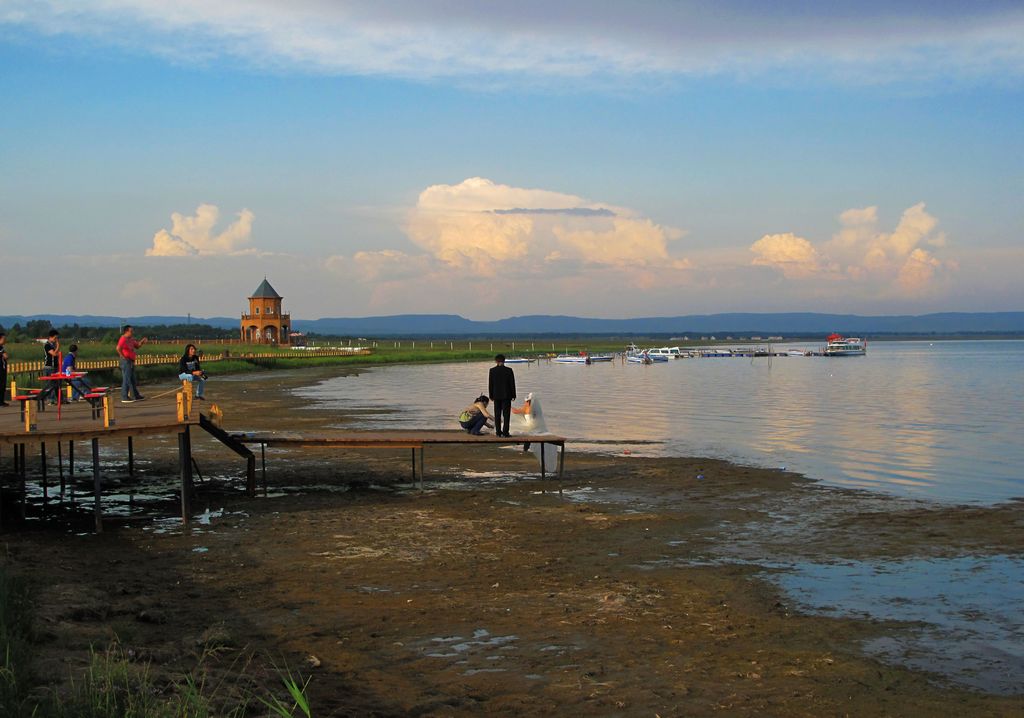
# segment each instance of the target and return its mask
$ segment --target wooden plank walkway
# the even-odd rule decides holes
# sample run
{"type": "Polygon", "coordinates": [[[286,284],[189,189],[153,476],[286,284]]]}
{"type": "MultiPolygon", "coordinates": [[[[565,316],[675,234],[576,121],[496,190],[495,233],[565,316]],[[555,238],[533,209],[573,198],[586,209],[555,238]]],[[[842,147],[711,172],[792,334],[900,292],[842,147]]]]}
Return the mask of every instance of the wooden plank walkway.
{"type": "Polygon", "coordinates": [[[542,479],[554,468],[560,480],[564,470],[565,438],[550,434],[518,435],[505,438],[492,435],[474,436],[462,431],[334,431],[313,435],[290,432],[261,432],[227,433],[212,426],[200,413],[205,404],[194,403],[189,417],[182,421],[177,419],[177,394],[127,404],[115,401],[115,416],[110,426],[105,428],[102,419],[93,419],[91,408],[85,401],[62,404],[60,420],[55,406],[48,406],[45,411],[33,413],[34,430],[26,433],[18,405],[0,407],[0,461],[13,457],[14,477],[20,481],[23,513],[27,470],[27,446],[39,451],[43,493],[47,496],[47,449],[57,449],[62,492],[64,488],[62,448],[67,443],[69,460],[73,459],[75,442],[89,442],[91,446],[96,531],[102,531],[101,495],[102,485],[99,463],[99,441],[127,440],[129,475],[133,475],[133,438],[143,436],[178,436],[182,518],[184,525],[189,524],[193,466],[190,428],[199,426],[237,453],[247,457],[247,492],[255,494],[255,459],[245,444],[260,445],[264,495],[267,491],[266,470],[266,447],[338,449],[386,449],[411,450],[412,479],[422,490],[424,477],[424,449],[429,446],[453,445],[476,446],[511,445],[538,445],[542,479]],[[547,467],[544,448],[548,444],[558,447],[557,467],[547,467]]]}
{"type": "MultiPolygon", "coordinates": [[[[20,479],[23,511],[27,470],[27,447],[39,450],[44,498],[47,494],[47,447],[57,451],[62,492],[64,488],[62,448],[64,443],[68,444],[69,475],[74,455],[75,442],[87,442],[91,445],[95,520],[96,532],[102,532],[102,516],[101,507],[102,479],[99,466],[99,441],[127,439],[129,476],[134,474],[133,439],[140,436],[169,435],[178,437],[180,473],[182,485],[181,498],[183,522],[187,525],[191,514],[190,501],[192,490],[192,461],[190,428],[200,423],[199,407],[194,404],[190,416],[183,421],[177,421],[177,394],[166,396],[125,404],[115,400],[114,419],[110,427],[104,427],[103,418],[93,418],[91,406],[86,401],[62,403],[59,420],[56,406],[47,406],[45,411],[36,412],[36,401],[32,404],[34,430],[26,433],[19,406],[15,404],[0,408],[0,459],[12,456],[14,477],[20,479]]],[[[249,492],[254,493],[254,481],[250,481],[249,492]]]]}
{"type": "Polygon", "coordinates": [[[389,431],[339,431],[313,435],[307,435],[290,432],[248,432],[231,434],[239,443],[260,444],[264,491],[266,491],[266,447],[297,448],[374,449],[412,449],[412,476],[415,483],[417,476],[417,450],[419,450],[419,485],[422,490],[424,471],[424,448],[428,446],[451,445],[522,445],[527,449],[534,444],[540,445],[541,478],[546,478],[548,468],[545,464],[545,445],[550,444],[558,447],[557,475],[560,480],[564,470],[565,438],[551,434],[517,435],[502,437],[491,435],[473,436],[464,431],[452,430],[393,430],[389,431]]]}

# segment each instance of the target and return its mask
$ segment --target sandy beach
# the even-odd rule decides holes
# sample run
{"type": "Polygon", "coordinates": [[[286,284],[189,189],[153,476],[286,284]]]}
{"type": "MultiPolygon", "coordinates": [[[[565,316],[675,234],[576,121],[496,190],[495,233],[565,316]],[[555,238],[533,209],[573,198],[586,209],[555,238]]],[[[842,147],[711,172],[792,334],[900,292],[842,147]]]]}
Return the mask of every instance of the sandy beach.
{"type": "MultiPolygon", "coordinates": [[[[540,481],[534,456],[510,448],[474,447],[430,452],[426,492],[409,486],[407,452],[269,453],[270,497],[250,499],[242,494],[239,458],[197,433],[195,453],[204,476],[194,505],[206,513],[191,531],[181,531],[172,496],[141,502],[148,510],[128,520],[111,519],[103,535],[88,533],[88,510],[72,521],[51,507],[51,520],[7,527],[3,563],[32,580],[37,595],[38,675],[60,687],[87,663],[90,645],[102,650],[113,642],[160,680],[172,680],[199,666],[225,703],[250,691],[275,690],[282,665],[308,676],[313,715],[695,715],[1019,715],[1024,708],[1021,692],[976,689],[934,671],[914,670],[868,655],[862,645],[892,632],[893,623],[865,617],[810,615],[766,577],[781,563],[1022,554],[1024,506],[1020,501],[989,508],[933,504],[831,488],[783,471],[748,468],[714,460],[569,453],[564,482],[540,481]]],[[[295,402],[287,392],[326,373],[281,372],[210,383],[209,396],[224,409],[226,428],[307,430],[346,419],[295,402]]],[[[154,494],[173,486],[174,458],[170,442],[139,441],[135,448],[143,473],[135,492],[154,494]]]]}

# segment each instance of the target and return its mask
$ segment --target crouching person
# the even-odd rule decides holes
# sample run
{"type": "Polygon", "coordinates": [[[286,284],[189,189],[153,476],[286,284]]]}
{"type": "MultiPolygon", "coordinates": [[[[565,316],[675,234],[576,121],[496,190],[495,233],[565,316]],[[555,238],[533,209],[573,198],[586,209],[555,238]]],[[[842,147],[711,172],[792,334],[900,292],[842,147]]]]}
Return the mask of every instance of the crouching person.
{"type": "Polygon", "coordinates": [[[179,362],[179,379],[183,381],[189,381],[196,385],[196,398],[204,401],[205,385],[207,377],[206,373],[202,370],[196,346],[193,344],[187,344],[184,353],[179,362]]]}
{"type": "Polygon", "coordinates": [[[475,400],[473,404],[462,411],[459,417],[460,426],[472,435],[482,435],[482,428],[493,426],[489,421],[494,419],[487,411],[489,400],[486,395],[481,395],[475,400]]]}

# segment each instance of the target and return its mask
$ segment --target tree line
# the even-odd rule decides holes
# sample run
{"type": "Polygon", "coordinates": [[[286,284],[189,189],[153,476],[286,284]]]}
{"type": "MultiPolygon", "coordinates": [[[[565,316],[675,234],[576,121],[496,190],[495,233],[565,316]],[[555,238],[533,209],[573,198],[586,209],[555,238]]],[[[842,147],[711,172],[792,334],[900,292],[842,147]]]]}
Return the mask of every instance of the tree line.
{"type": "MultiPolygon", "coordinates": [[[[82,326],[77,323],[58,326],[44,320],[29,320],[23,325],[17,322],[7,329],[0,324],[0,331],[6,332],[8,341],[14,343],[31,342],[37,339],[46,338],[50,330],[54,329],[59,332],[64,343],[71,341],[82,342],[86,341],[110,343],[115,343],[122,332],[119,328],[82,326]]],[[[232,339],[238,336],[237,330],[220,328],[205,324],[178,324],[142,325],[134,324],[135,336],[147,336],[152,341],[179,339],[232,339]]]]}

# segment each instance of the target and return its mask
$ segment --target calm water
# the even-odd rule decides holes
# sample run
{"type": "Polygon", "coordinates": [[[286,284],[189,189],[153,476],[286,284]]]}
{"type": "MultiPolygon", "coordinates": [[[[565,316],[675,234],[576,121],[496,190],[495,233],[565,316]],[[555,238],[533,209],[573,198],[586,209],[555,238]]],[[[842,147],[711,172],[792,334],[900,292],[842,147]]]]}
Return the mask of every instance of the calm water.
{"type": "MultiPolygon", "coordinates": [[[[832,484],[955,502],[993,503],[1024,495],[1024,341],[971,341],[967,342],[874,342],[866,357],[836,358],[806,357],[691,359],[650,366],[616,363],[583,366],[540,363],[514,366],[520,396],[531,390],[541,399],[549,430],[571,439],[573,451],[590,449],[648,455],[709,456],[769,467],[784,467],[832,484]]],[[[489,362],[376,368],[352,376],[332,378],[299,392],[358,419],[358,428],[455,428],[458,411],[486,390],[489,362]]]]}

